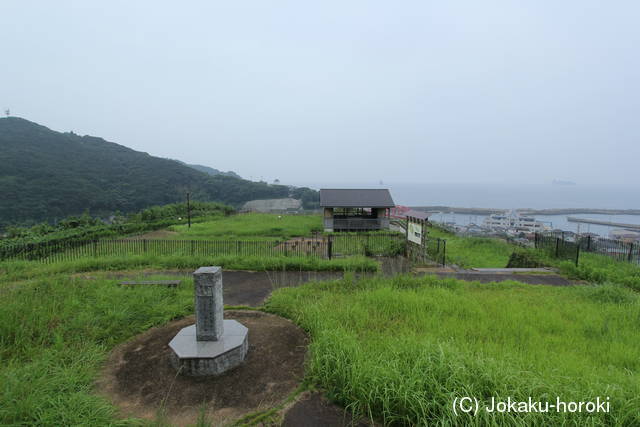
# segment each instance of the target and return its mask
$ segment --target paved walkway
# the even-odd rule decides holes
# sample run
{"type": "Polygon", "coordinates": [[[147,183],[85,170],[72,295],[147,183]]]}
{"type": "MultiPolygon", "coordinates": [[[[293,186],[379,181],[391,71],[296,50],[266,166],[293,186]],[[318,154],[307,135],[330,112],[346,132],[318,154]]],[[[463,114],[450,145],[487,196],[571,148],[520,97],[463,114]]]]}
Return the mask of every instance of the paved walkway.
{"type": "MultiPolygon", "coordinates": [[[[262,305],[272,291],[282,287],[295,287],[308,282],[341,279],[343,272],[289,271],[256,272],[248,271],[223,271],[224,289],[224,300],[226,305],[241,305],[257,307],[262,305]]],[[[471,270],[456,270],[450,267],[435,267],[433,268],[417,268],[412,271],[415,275],[434,274],[443,278],[454,278],[467,281],[477,281],[483,283],[514,281],[530,284],[562,286],[577,284],[549,270],[540,271],[536,269],[483,269],[479,271],[471,270]]],[[[117,272],[108,273],[107,277],[122,279],[131,279],[138,276],[162,275],[185,279],[190,279],[192,270],[175,270],[171,271],[117,272]]],[[[410,267],[408,263],[395,259],[382,259],[382,271],[385,276],[406,273],[410,267]]]]}

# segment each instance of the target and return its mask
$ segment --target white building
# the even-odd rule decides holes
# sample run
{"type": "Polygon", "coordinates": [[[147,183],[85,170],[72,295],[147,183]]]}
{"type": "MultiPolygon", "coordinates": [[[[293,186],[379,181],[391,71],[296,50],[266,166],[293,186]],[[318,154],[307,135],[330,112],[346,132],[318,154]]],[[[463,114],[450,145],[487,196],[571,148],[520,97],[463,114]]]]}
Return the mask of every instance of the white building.
{"type": "Polygon", "coordinates": [[[516,232],[523,232],[527,233],[540,232],[547,230],[547,226],[541,222],[537,221],[533,217],[521,215],[515,211],[511,210],[502,214],[493,214],[484,219],[483,226],[493,230],[497,229],[510,230],[516,232]]]}

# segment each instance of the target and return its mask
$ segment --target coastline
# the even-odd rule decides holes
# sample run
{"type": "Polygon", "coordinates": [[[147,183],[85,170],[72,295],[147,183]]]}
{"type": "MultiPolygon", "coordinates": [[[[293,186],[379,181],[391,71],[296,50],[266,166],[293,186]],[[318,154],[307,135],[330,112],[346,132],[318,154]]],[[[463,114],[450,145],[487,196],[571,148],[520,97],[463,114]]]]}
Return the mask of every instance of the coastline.
{"type": "MultiPolygon", "coordinates": [[[[640,215],[640,209],[609,209],[587,208],[559,208],[543,209],[519,208],[516,211],[522,214],[529,215],[556,215],[579,214],[624,215],[640,215]]],[[[503,213],[506,209],[494,208],[475,208],[455,207],[435,205],[436,206],[410,206],[410,208],[420,211],[429,212],[434,212],[455,213],[477,215],[488,215],[496,213],[503,213]]]]}

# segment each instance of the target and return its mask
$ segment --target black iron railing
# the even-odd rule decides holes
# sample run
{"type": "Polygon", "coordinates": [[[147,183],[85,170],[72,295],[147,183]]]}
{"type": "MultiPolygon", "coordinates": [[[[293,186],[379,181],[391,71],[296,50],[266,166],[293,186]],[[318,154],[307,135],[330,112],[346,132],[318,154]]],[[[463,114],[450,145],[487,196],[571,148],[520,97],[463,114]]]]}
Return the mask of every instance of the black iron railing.
{"type": "Polygon", "coordinates": [[[356,255],[375,256],[391,256],[404,252],[404,235],[397,233],[337,233],[326,235],[318,234],[311,237],[298,237],[287,240],[255,241],[207,240],[159,240],[113,239],[52,242],[0,246],[0,261],[15,260],[39,260],[47,262],[65,261],[91,257],[148,255],[161,256],[221,256],[226,255],[271,257],[276,256],[286,256],[327,258],[356,255]]]}
{"type": "Polygon", "coordinates": [[[548,233],[535,233],[534,242],[536,248],[543,251],[550,256],[557,258],[572,260],[578,265],[581,252],[585,252],[601,254],[623,262],[640,263],[640,243],[595,237],[590,235],[584,236],[579,236],[572,233],[554,232],[548,233]]]}

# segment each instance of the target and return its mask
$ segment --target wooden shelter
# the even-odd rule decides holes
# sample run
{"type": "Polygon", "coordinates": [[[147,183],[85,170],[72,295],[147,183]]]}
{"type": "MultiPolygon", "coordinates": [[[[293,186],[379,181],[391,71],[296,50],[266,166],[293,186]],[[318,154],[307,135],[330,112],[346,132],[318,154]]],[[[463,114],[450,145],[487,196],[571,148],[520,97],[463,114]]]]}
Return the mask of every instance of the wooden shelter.
{"type": "Polygon", "coordinates": [[[395,206],[388,189],[320,189],[320,204],[324,212],[324,230],[329,232],[336,231],[358,231],[381,230],[389,228],[389,209],[395,206]]]}

